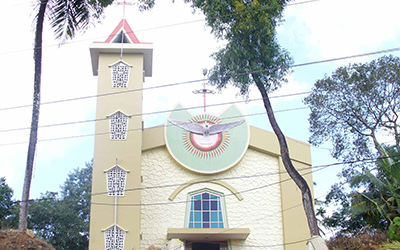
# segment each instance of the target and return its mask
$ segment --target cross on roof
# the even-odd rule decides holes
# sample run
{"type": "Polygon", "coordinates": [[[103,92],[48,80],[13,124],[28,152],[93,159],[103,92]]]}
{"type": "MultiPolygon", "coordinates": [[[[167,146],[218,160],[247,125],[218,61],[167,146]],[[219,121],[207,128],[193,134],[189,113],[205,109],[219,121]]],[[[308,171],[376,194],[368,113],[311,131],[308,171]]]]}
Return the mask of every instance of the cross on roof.
{"type": "MultiPolygon", "coordinates": [[[[215,92],[215,91],[207,89],[206,90],[205,83],[204,81],[203,84],[203,89],[195,90],[192,92],[195,94],[203,94],[204,104],[204,112],[206,112],[206,94],[214,94],[215,92]]],[[[207,72],[207,70],[205,69],[203,69],[203,73],[204,77],[206,76],[207,72]]]]}
{"type": "Polygon", "coordinates": [[[125,0],[122,2],[117,2],[117,5],[123,5],[123,19],[125,19],[125,6],[128,5],[133,5],[133,3],[131,2],[126,2],[125,0]]]}

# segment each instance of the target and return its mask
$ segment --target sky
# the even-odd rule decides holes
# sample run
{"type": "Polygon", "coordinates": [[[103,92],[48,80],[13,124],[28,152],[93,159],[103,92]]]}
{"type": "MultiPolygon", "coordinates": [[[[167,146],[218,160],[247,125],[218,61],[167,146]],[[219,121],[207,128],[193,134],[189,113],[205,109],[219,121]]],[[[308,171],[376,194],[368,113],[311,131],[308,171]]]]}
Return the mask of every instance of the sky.
{"type": "MultiPolygon", "coordinates": [[[[46,191],[57,191],[72,170],[82,166],[93,158],[94,135],[94,122],[87,122],[49,127],[42,126],[95,119],[96,98],[92,98],[48,104],[44,103],[96,95],[97,77],[92,75],[89,47],[92,42],[105,40],[122,18],[122,6],[112,5],[105,12],[104,18],[82,34],[62,45],[56,40],[48,23],[44,27],[42,90],[42,104],[40,112],[39,133],[30,198],[37,198],[46,191]]],[[[279,43],[292,54],[295,65],[400,47],[399,1],[395,0],[330,0],[308,1],[291,1],[284,14],[284,22],[278,28],[279,43]]],[[[5,176],[9,185],[15,190],[14,199],[21,199],[29,135],[29,128],[31,120],[31,107],[14,108],[32,104],[33,86],[33,32],[34,2],[26,0],[0,2],[0,27],[2,34],[0,41],[0,67],[1,71],[0,112],[0,177],[5,176]],[[20,129],[15,131],[2,132],[11,129],[20,129]]],[[[224,41],[217,41],[206,26],[203,14],[194,11],[181,0],[159,0],[151,11],[139,12],[136,6],[126,6],[126,19],[140,41],[153,43],[153,76],[147,78],[144,87],[152,87],[203,79],[202,68],[212,68],[214,62],[210,55],[224,45],[224,41]]],[[[285,136],[306,142],[310,136],[308,120],[309,111],[301,101],[307,96],[299,93],[310,92],[316,80],[332,73],[337,67],[353,63],[364,63],[384,55],[380,54],[293,68],[293,72],[288,77],[288,83],[272,94],[272,103],[278,122],[285,136]],[[278,96],[294,94],[288,97],[278,96]]],[[[202,106],[202,96],[192,94],[193,90],[202,88],[202,81],[167,87],[144,90],[143,114],[172,109],[178,101],[186,107],[202,106]]],[[[244,102],[237,89],[228,88],[207,98],[208,105],[235,102],[248,117],[250,125],[271,131],[261,100],[244,102]]],[[[337,181],[336,175],[342,166],[335,166],[313,173],[315,198],[324,198],[331,185],[337,181]]],[[[335,163],[329,152],[330,144],[326,143],[319,148],[311,147],[313,166],[335,163]]],[[[168,112],[142,116],[146,128],[166,123],[168,112]]],[[[225,107],[219,105],[207,108],[210,113],[220,113],[225,107]]],[[[258,91],[253,88],[250,93],[250,99],[260,99],[258,91]]],[[[192,109],[193,114],[201,113],[203,109],[192,109]]],[[[393,52],[396,57],[400,52],[393,52]]]]}

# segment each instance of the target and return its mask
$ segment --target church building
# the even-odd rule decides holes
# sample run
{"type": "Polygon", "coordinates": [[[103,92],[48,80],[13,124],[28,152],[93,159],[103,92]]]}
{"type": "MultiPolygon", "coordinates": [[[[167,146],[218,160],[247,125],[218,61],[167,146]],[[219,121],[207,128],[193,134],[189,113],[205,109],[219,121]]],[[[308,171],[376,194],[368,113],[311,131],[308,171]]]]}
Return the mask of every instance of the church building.
{"type": "MultiPolygon", "coordinates": [[[[287,174],[282,162],[278,142],[274,133],[250,126],[239,108],[233,105],[217,114],[206,113],[193,114],[178,101],[165,122],[157,127],[143,129],[142,114],[143,84],[146,77],[152,77],[153,44],[139,41],[124,18],[105,41],[93,43],[90,47],[93,75],[98,76],[98,94],[96,114],[95,146],[94,151],[89,250],[140,250],[155,249],[196,250],[219,250],[270,249],[300,250],[307,249],[306,244],[310,237],[308,226],[301,199],[301,192],[287,174]]],[[[287,137],[292,162],[312,188],[310,145],[287,137]]]]}

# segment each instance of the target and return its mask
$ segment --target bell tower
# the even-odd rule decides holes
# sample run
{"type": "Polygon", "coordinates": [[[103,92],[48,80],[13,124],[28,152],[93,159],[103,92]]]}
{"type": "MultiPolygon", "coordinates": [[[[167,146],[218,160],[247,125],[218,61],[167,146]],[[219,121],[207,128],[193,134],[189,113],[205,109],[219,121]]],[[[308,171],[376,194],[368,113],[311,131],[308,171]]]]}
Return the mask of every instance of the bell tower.
{"type": "Polygon", "coordinates": [[[142,91],[144,79],[152,76],[152,61],[153,45],[149,43],[140,43],[125,19],[123,18],[105,42],[95,42],[90,47],[93,75],[98,76],[98,80],[95,139],[93,169],[89,250],[114,249],[140,249],[140,207],[131,204],[140,204],[141,170],[142,130],[142,91]],[[126,193],[125,189],[133,190],[126,193]]]}

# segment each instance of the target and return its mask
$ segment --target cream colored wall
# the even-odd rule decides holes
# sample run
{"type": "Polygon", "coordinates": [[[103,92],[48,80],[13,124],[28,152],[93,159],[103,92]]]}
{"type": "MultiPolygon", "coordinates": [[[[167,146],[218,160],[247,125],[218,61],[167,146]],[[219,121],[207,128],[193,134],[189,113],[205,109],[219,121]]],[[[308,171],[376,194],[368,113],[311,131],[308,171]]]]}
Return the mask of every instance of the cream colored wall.
{"type": "MultiPolygon", "coordinates": [[[[142,135],[141,130],[128,132],[127,140],[121,141],[110,140],[109,131],[109,120],[104,120],[96,123],[96,134],[104,134],[95,137],[95,144],[93,166],[93,174],[92,193],[94,194],[107,192],[106,179],[106,175],[103,171],[113,167],[116,163],[116,158],[118,158],[118,165],[130,171],[127,175],[126,189],[131,189],[140,187],[141,177],[141,170],[140,166],[141,160],[142,135]]],[[[143,70],[143,56],[139,54],[123,54],[123,60],[132,66],[128,87],[128,89],[118,88],[112,88],[111,81],[111,70],[108,66],[120,60],[120,54],[99,54],[98,85],[98,94],[112,93],[142,88],[143,70]]],[[[114,197],[108,197],[106,194],[92,196],[90,228],[90,241],[89,246],[91,250],[105,249],[104,232],[101,231],[114,223],[114,197]],[[109,205],[100,205],[95,203],[107,204],[109,205]]],[[[120,110],[129,115],[142,114],[142,91],[134,91],[128,93],[104,96],[97,99],[96,119],[102,119],[118,110],[120,110]]],[[[139,249],[140,217],[140,206],[118,206],[117,213],[117,224],[128,231],[126,235],[125,244],[125,249],[139,249]]],[[[118,198],[118,204],[140,204],[140,191],[126,192],[124,197],[118,198]]],[[[142,117],[140,116],[132,116],[129,120],[129,130],[142,128],[142,117]]]]}
{"type": "MultiPolygon", "coordinates": [[[[171,202],[168,198],[180,185],[152,189],[145,189],[148,187],[161,186],[175,184],[182,184],[188,181],[202,177],[210,177],[191,172],[177,165],[172,159],[164,146],[142,152],[142,162],[143,188],[141,201],[143,205],[141,212],[141,230],[142,238],[140,249],[147,249],[151,244],[163,248],[167,242],[166,236],[168,228],[184,228],[186,209],[187,194],[205,187],[226,195],[225,200],[229,228],[250,228],[250,234],[246,240],[235,240],[230,242],[231,249],[254,249],[254,246],[279,245],[275,247],[269,247],[264,249],[283,249],[283,244],[281,202],[278,170],[279,172],[278,158],[249,148],[240,164],[223,173],[212,175],[212,178],[239,177],[235,179],[225,179],[225,181],[240,192],[243,197],[241,201],[226,188],[212,183],[201,183],[192,185],[184,189],[171,202]],[[252,175],[265,175],[261,177],[243,178],[252,175]]],[[[160,141],[156,139],[151,135],[159,134],[157,129],[153,129],[151,133],[144,135],[146,141],[148,137],[154,139],[154,145],[160,145],[160,141]]],[[[144,148],[148,146],[143,144],[144,148]]]]}
{"type": "MultiPolygon", "coordinates": [[[[249,148],[277,158],[279,165],[279,170],[282,174],[279,175],[281,199],[281,209],[282,222],[284,250],[303,250],[307,249],[306,242],[310,237],[307,221],[302,204],[301,196],[301,192],[287,174],[280,157],[280,151],[279,144],[274,133],[254,127],[251,127],[250,135],[251,135],[249,148]]],[[[290,138],[286,138],[290,152],[290,156],[294,165],[307,182],[313,195],[313,183],[311,171],[311,153],[309,144],[296,140],[290,138]]],[[[143,131],[143,151],[146,152],[156,148],[161,148],[165,146],[163,131],[163,126],[147,129],[143,131]]]]}
{"type": "MultiPolygon", "coordinates": [[[[310,237],[310,233],[304,210],[302,205],[301,192],[297,186],[287,173],[280,157],[280,151],[279,144],[274,133],[262,130],[251,126],[251,134],[250,147],[265,153],[279,156],[279,166],[281,174],[280,177],[280,182],[282,201],[283,235],[284,233],[285,250],[296,250],[307,249],[306,244],[307,241],[310,237]]],[[[307,182],[313,195],[313,185],[311,163],[311,153],[309,144],[296,140],[290,138],[286,138],[289,149],[289,153],[293,164],[307,182]]]]}

